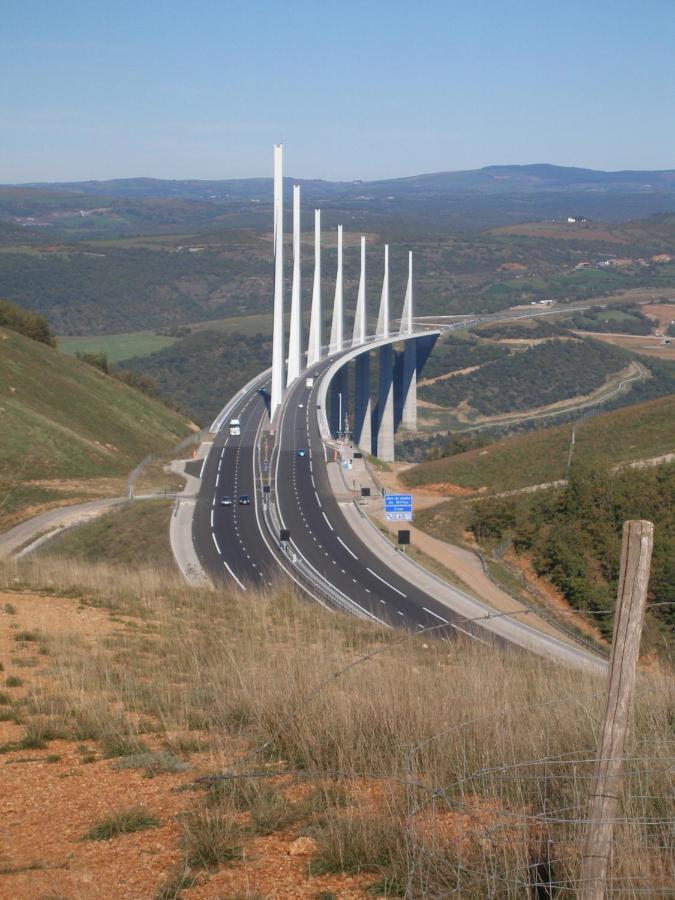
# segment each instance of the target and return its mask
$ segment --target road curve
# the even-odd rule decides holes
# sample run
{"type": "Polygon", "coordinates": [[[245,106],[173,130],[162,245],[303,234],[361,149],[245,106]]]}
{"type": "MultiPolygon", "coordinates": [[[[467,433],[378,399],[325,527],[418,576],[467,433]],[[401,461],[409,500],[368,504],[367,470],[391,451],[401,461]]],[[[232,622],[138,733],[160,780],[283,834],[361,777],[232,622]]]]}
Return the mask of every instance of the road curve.
{"type": "Polygon", "coordinates": [[[282,569],[319,602],[348,610],[367,619],[416,633],[434,627],[445,637],[524,648],[572,666],[601,671],[605,662],[586,650],[552,638],[518,621],[498,616],[483,603],[442,582],[443,602],[439,600],[441,588],[420,587],[414,571],[401,574],[401,566],[390,567],[374,542],[367,542],[352,528],[340,507],[330,483],[327,463],[333,450],[321,435],[317,400],[326,396],[322,377],[337,359],[322,360],[290,386],[275,422],[274,447],[269,436],[265,443],[267,416],[265,402],[260,393],[268,384],[268,373],[248,385],[216,421],[220,428],[200,473],[202,484],[195,511],[192,538],[201,563],[215,581],[235,582],[242,591],[251,585],[269,586],[282,569]],[[225,420],[236,417],[241,421],[241,436],[231,436],[225,420]],[[290,543],[281,546],[277,527],[290,530],[290,543]],[[239,506],[238,499],[244,493],[252,498],[251,506],[239,506]],[[222,496],[233,496],[233,506],[223,507],[220,503],[222,496]],[[307,387],[304,375],[315,375],[313,387],[307,387]],[[262,492],[264,484],[269,484],[270,495],[262,492]]]}

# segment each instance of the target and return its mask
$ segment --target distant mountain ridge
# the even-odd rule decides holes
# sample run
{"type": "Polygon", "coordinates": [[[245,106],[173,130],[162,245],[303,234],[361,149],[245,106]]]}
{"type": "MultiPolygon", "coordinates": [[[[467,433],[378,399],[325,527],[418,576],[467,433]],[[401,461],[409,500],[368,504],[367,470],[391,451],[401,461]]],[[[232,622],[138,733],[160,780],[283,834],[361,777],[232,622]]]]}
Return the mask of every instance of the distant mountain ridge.
{"type": "MultiPolygon", "coordinates": [[[[526,165],[493,165],[473,170],[439,172],[372,181],[334,181],[285,177],[285,190],[289,191],[293,182],[302,185],[305,200],[363,201],[369,198],[380,199],[394,191],[397,198],[419,195],[529,193],[547,191],[576,193],[593,192],[616,193],[675,193],[675,169],[648,171],[627,170],[614,172],[541,163],[526,165]]],[[[255,178],[208,180],[191,179],[170,180],[142,177],[94,181],[21,184],[13,187],[115,197],[138,198],[167,198],[204,201],[214,203],[241,200],[268,202],[271,195],[272,178],[255,178]]]]}

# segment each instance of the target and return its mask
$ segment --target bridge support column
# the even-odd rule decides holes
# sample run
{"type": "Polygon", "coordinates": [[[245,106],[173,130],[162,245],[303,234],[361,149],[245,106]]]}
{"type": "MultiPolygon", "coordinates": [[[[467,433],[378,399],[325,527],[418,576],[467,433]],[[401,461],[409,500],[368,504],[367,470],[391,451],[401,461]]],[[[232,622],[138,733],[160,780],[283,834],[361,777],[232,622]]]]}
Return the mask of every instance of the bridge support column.
{"type": "Polygon", "coordinates": [[[379,348],[379,380],[377,428],[376,443],[376,454],[379,459],[386,462],[394,461],[395,456],[394,447],[394,393],[393,370],[393,347],[389,344],[379,348]]]}
{"type": "Polygon", "coordinates": [[[407,340],[404,347],[403,356],[401,394],[402,398],[401,427],[409,431],[417,431],[417,340],[407,340]]]}
{"type": "Polygon", "coordinates": [[[371,423],[372,413],[370,391],[370,360],[368,351],[357,356],[355,363],[355,388],[354,411],[354,442],[363,452],[373,453],[371,423]]]}
{"type": "Polygon", "coordinates": [[[329,405],[328,414],[330,431],[334,437],[345,430],[345,422],[348,417],[349,410],[348,401],[348,378],[346,366],[337,372],[330,385],[328,395],[329,405]]]}

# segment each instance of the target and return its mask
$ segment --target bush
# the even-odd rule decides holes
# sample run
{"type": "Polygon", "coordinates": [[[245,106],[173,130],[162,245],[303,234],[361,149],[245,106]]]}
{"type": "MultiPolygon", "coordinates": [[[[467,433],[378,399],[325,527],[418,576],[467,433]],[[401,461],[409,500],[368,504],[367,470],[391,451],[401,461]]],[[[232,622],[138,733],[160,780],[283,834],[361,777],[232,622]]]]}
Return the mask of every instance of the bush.
{"type": "Polygon", "coordinates": [[[0,325],[34,340],[45,344],[51,347],[56,347],[56,339],[46,319],[41,315],[30,312],[8,301],[0,299],[0,325]]]}

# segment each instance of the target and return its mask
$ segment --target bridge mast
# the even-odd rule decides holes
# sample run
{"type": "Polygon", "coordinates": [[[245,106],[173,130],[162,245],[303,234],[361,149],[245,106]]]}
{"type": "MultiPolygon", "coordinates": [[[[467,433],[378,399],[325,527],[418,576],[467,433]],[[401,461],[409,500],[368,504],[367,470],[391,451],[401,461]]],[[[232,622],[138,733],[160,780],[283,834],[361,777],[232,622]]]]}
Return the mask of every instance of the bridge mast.
{"type": "MultiPolygon", "coordinates": [[[[379,349],[379,379],[376,445],[376,454],[382,461],[394,461],[394,395],[393,372],[393,349],[391,344],[386,344],[379,349]]],[[[376,334],[376,338],[388,338],[390,334],[389,313],[389,247],[385,244],[385,257],[383,282],[376,334]]]]}
{"type": "Polygon", "coordinates": [[[302,369],[302,332],[301,298],[300,223],[300,185],[293,185],[293,266],[292,289],[287,382],[288,386],[299,376],[302,369]]]}
{"type": "MultiPolygon", "coordinates": [[[[402,383],[402,405],[401,424],[403,428],[412,431],[417,430],[417,340],[406,340],[404,347],[403,356],[402,383]]],[[[409,251],[409,268],[408,279],[400,327],[400,335],[411,335],[413,331],[413,266],[412,251],[409,251]]]]}
{"type": "Polygon", "coordinates": [[[274,298],[273,331],[272,373],[271,390],[270,419],[272,420],[283,399],[284,377],[284,330],[283,275],[283,165],[282,144],[275,144],[274,149],[274,298]]]}
{"type": "Polygon", "coordinates": [[[337,270],[333,312],[329,350],[329,354],[343,351],[343,226],[338,224],[337,251],[337,270]]]}
{"type": "Polygon", "coordinates": [[[310,367],[321,359],[322,341],[321,280],[321,209],[315,209],[314,265],[314,273],[310,324],[309,339],[307,353],[307,366],[310,367]]]}
{"type": "MultiPolygon", "coordinates": [[[[370,359],[368,351],[358,355],[355,362],[354,433],[355,444],[367,453],[372,453],[372,445],[371,422],[372,414],[370,392],[370,359]]],[[[352,346],[362,345],[366,340],[367,321],[366,308],[366,245],[365,236],[361,236],[361,268],[353,335],[352,346]]]]}

